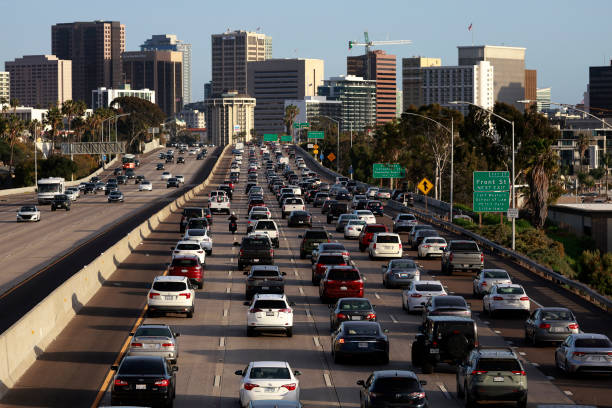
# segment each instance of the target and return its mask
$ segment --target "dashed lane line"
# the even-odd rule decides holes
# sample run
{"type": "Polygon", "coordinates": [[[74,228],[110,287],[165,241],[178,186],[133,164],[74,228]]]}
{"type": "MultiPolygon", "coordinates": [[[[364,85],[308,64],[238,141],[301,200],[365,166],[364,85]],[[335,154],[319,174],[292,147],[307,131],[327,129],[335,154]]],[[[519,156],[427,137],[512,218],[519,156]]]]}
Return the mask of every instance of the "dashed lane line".
{"type": "Polygon", "coordinates": [[[225,337],[220,337],[219,342],[219,347],[222,348],[225,346],[225,337]]]}
{"type": "Polygon", "coordinates": [[[301,295],[301,296],[305,296],[303,288],[300,286],[298,289],[301,295]]]}
{"type": "Polygon", "coordinates": [[[393,323],[398,323],[398,321],[394,315],[390,314],[389,315],[389,316],[391,319],[393,323]]]}
{"type": "Polygon", "coordinates": [[[442,392],[446,399],[451,400],[449,399],[453,399],[452,398],[450,394],[443,383],[437,383],[438,387],[442,392]]]}
{"type": "Polygon", "coordinates": [[[221,376],[219,375],[215,375],[214,381],[213,383],[213,387],[216,387],[214,388],[220,387],[221,380],[221,376]]]}
{"type": "Polygon", "coordinates": [[[380,295],[376,292],[374,293],[376,298],[379,299],[381,299],[380,295]]]}
{"type": "Polygon", "coordinates": [[[318,348],[322,347],[321,346],[318,336],[313,336],[313,340],[316,347],[318,348]]]}
{"type": "Polygon", "coordinates": [[[325,383],[328,388],[331,388],[332,386],[330,375],[328,371],[325,371],[323,374],[324,379],[325,383]]]}

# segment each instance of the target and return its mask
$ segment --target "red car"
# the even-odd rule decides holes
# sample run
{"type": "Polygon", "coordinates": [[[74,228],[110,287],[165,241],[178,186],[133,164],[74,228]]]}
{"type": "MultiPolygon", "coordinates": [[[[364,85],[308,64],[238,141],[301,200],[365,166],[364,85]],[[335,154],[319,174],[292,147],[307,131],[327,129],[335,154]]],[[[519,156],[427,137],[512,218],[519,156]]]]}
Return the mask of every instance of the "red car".
{"type": "Polygon", "coordinates": [[[248,204],[248,209],[247,213],[250,212],[253,207],[258,206],[265,206],[265,201],[262,199],[256,198],[254,198],[250,200],[248,204]]]}
{"type": "Polygon", "coordinates": [[[327,303],[331,300],[348,297],[364,297],[364,283],[358,269],[352,266],[329,266],[324,277],[321,281],[319,287],[319,295],[322,302],[327,303]]]}
{"type": "Polygon", "coordinates": [[[198,257],[195,255],[178,255],[173,258],[171,263],[169,266],[169,271],[168,275],[173,276],[185,276],[201,290],[203,286],[203,277],[204,273],[198,257]]]}
{"type": "Polygon", "coordinates": [[[326,270],[328,266],[345,266],[349,264],[349,260],[348,256],[344,256],[343,253],[339,252],[330,253],[326,252],[319,255],[315,261],[312,266],[312,281],[313,285],[318,285],[324,275],[326,270]]]}
{"type": "Polygon", "coordinates": [[[368,247],[375,233],[384,232],[388,232],[387,227],[383,224],[367,224],[362,230],[360,234],[358,239],[359,243],[359,250],[362,252],[368,247]]]}

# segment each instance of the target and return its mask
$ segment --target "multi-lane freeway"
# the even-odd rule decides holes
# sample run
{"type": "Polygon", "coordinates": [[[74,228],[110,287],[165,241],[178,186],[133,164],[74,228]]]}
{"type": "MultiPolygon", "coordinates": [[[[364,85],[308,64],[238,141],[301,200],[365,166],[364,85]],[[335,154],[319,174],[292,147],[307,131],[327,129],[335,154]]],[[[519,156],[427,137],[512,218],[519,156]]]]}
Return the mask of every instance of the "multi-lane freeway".
{"type": "MultiPolygon", "coordinates": [[[[330,355],[329,308],[320,302],[317,288],[310,283],[310,261],[299,258],[299,229],[286,227],[273,195],[266,190],[266,202],[280,227],[280,247],[275,253],[275,264],[287,273],[286,294],[296,304],[294,336],[270,335],[245,337],[244,275],[236,269],[238,249],[232,244],[242,235],[233,236],[228,232],[226,216],[217,215],[213,227],[214,253],[207,261],[204,289],[197,293],[194,319],[173,316],[142,319],[147,292],[154,277],[163,273],[170,256],[170,248],[180,237],[178,226],[180,214],[174,213],[132,253],[93,299],[88,303],[0,403],[5,406],[91,406],[94,402],[109,406],[110,367],[125,348],[130,330],[141,322],[166,322],[181,334],[176,407],[237,407],[239,377],[233,374],[253,360],[284,360],[303,373],[300,379],[302,402],[309,407],[354,407],[359,405],[357,380],[366,378],[371,371],[382,369],[411,369],[411,345],[420,323],[420,316],[406,314],[401,307],[401,290],[384,288],[381,283],[380,261],[372,261],[358,250],[357,242],[344,240],[341,235],[332,230],[334,237],[349,249],[355,263],[365,277],[365,295],[374,304],[382,326],[390,331],[390,362],[387,366],[358,362],[336,365],[330,355]]],[[[482,301],[472,298],[472,274],[440,275],[440,260],[422,260],[425,272],[421,279],[441,279],[451,293],[466,297],[471,303],[474,317],[478,324],[480,341],[482,345],[515,347],[527,369],[530,408],[545,404],[583,404],[612,407],[610,395],[612,379],[601,376],[566,378],[554,369],[553,348],[524,346],[521,318],[487,318],[482,313],[482,301]]],[[[502,259],[486,255],[485,267],[503,267],[509,271],[514,281],[523,285],[532,300],[532,309],[539,305],[568,307],[575,312],[583,330],[612,334],[612,318],[595,307],[502,259]]],[[[455,368],[441,365],[434,374],[416,374],[428,383],[425,387],[431,407],[450,407],[463,405],[456,395],[455,368]]],[[[237,185],[231,207],[240,218],[239,233],[245,233],[246,202],[243,171],[241,183],[237,185]]],[[[226,178],[231,157],[227,154],[210,184],[214,188],[226,178]]],[[[316,225],[331,229],[318,209],[311,209],[316,225]]],[[[189,204],[205,206],[208,189],[189,204]]],[[[391,226],[391,211],[377,220],[391,226]]],[[[404,251],[404,257],[416,257],[415,251],[404,251]]],[[[265,176],[259,174],[260,184],[264,184],[265,176]]]]}

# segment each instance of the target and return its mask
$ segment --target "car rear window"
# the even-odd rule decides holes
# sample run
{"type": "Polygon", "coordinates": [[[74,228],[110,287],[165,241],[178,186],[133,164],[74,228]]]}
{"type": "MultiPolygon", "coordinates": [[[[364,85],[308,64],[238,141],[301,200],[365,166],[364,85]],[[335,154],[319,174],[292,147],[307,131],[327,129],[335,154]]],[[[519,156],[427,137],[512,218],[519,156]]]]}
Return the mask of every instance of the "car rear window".
{"type": "Polygon", "coordinates": [[[438,306],[456,306],[465,307],[466,303],[464,299],[459,297],[440,296],[442,297],[436,297],[435,301],[435,305],[438,306]]]}
{"type": "Polygon", "coordinates": [[[326,231],[307,231],[305,235],[306,238],[309,239],[328,239],[328,237],[326,231]]]}
{"type": "Polygon", "coordinates": [[[177,246],[177,250],[201,250],[201,247],[197,244],[178,244],[177,246]]]}
{"type": "Polygon", "coordinates": [[[401,393],[418,392],[420,389],[420,385],[418,381],[413,378],[399,377],[382,377],[384,378],[379,378],[374,382],[373,392],[381,393],[385,394],[392,393],[401,393]]]}
{"type": "Polygon", "coordinates": [[[289,370],[285,367],[252,367],[249,376],[252,379],[290,379],[291,377],[289,370]]]}
{"type": "Polygon", "coordinates": [[[541,317],[542,320],[561,320],[563,321],[574,320],[574,317],[571,312],[567,311],[544,311],[546,312],[542,312],[541,317]]]}
{"type": "Polygon", "coordinates": [[[153,289],[156,290],[166,292],[176,292],[183,291],[187,289],[186,283],[184,282],[161,281],[158,281],[153,283],[153,289]]]}
{"type": "Polygon", "coordinates": [[[265,309],[282,309],[287,308],[287,306],[284,300],[279,300],[268,299],[264,300],[257,300],[254,305],[254,308],[265,309]]]}
{"type": "Polygon", "coordinates": [[[142,328],[139,328],[135,333],[134,337],[173,337],[171,332],[168,328],[162,327],[146,327],[142,328]]]}
{"type": "Polygon", "coordinates": [[[243,244],[243,246],[247,248],[262,249],[269,248],[270,244],[268,239],[260,238],[247,238],[249,239],[244,239],[243,244]]]}
{"type": "Polygon", "coordinates": [[[415,216],[407,214],[403,215],[401,215],[399,216],[399,220],[406,221],[411,221],[416,219],[415,216]]]}
{"type": "Polygon", "coordinates": [[[518,361],[514,359],[494,359],[482,358],[478,360],[477,368],[478,370],[489,371],[521,371],[520,365],[518,361]]]}
{"type": "Polygon", "coordinates": [[[285,204],[303,204],[302,200],[298,198],[289,198],[285,200],[285,204]]]}
{"type": "Polygon", "coordinates": [[[350,325],[344,324],[344,334],[351,336],[370,335],[379,335],[379,330],[376,325],[350,325]]]}
{"type": "Polygon", "coordinates": [[[399,238],[396,236],[383,235],[379,235],[378,237],[377,235],[376,242],[379,243],[395,243],[395,244],[399,243],[399,238]]]}
{"type": "Polygon", "coordinates": [[[267,219],[267,213],[263,212],[253,212],[250,217],[252,220],[256,220],[267,219]]]}
{"type": "Polygon", "coordinates": [[[584,348],[612,348],[612,344],[609,339],[597,338],[583,338],[581,339],[576,339],[575,343],[575,347],[584,348]]]}
{"type": "Polygon", "coordinates": [[[375,226],[369,225],[371,226],[367,226],[366,225],[365,232],[372,233],[385,232],[387,231],[385,226],[375,226]]]}
{"type": "Polygon", "coordinates": [[[259,221],[256,226],[256,229],[259,230],[276,230],[274,221],[259,221]]]}
{"type": "Polygon", "coordinates": [[[318,259],[318,263],[323,264],[333,265],[344,264],[346,263],[346,259],[343,256],[339,255],[320,255],[318,259]]]}
{"type": "Polygon", "coordinates": [[[279,276],[279,272],[277,270],[263,269],[256,269],[252,271],[251,275],[255,277],[275,277],[279,276]]]}
{"type": "Polygon", "coordinates": [[[478,252],[480,250],[475,242],[453,242],[452,245],[451,250],[456,251],[474,252],[478,252]]]}
{"type": "Polygon", "coordinates": [[[206,235],[206,229],[190,229],[187,231],[187,235],[190,236],[202,236],[206,235]]]}
{"type": "Polygon", "coordinates": [[[340,280],[342,281],[359,280],[360,276],[358,271],[353,269],[354,270],[345,269],[347,270],[341,269],[331,269],[328,274],[328,280],[340,280]]]}
{"type": "Polygon", "coordinates": [[[329,194],[327,193],[317,193],[316,196],[316,198],[324,198],[329,196],[329,194]]]}
{"type": "Polygon", "coordinates": [[[498,287],[497,289],[497,293],[500,294],[509,294],[518,295],[523,294],[525,293],[522,287],[498,287]]]}
{"type": "Polygon", "coordinates": [[[319,251],[321,252],[326,251],[336,251],[341,252],[346,250],[343,244],[337,243],[324,243],[319,247],[319,251]]]}
{"type": "Polygon", "coordinates": [[[429,243],[443,244],[446,243],[444,239],[442,238],[435,238],[427,237],[426,242],[429,243]]]}
{"type": "Polygon", "coordinates": [[[395,260],[391,262],[391,268],[394,269],[413,269],[417,267],[417,266],[414,261],[410,260],[395,260]]]}
{"type": "Polygon", "coordinates": [[[505,271],[484,271],[484,277],[487,278],[497,279],[504,278],[509,278],[509,276],[507,272],[505,271]]]}
{"type": "Polygon", "coordinates": [[[441,285],[439,284],[416,284],[415,287],[417,291],[430,291],[432,292],[437,291],[441,292],[443,289],[441,285]]]}
{"type": "Polygon", "coordinates": [[[304,211],[294,211],[293,214],[293,216],[297,216],[301,217],[308,216],[308,213],[304,211]]]}
{"type": "Polygon", "coordinates": [[[254,198],[250,200],[249,204],[251,205],[264,204],[264,200],[262,199],[258,199],[254,198]]]}
{"type": "Polygon", "coordinates": [[[340,302],[339,307],[340,310],[348,311],[353,310],[369,310],[371,309],[371,305],[369,301],[367,300],[356,299],[352,300],[344,300],[340,302]]]}
{"type": "Polygon", "coordinates": [[[118,373],[120,375],[152,375],[156,374],[161,375],[165,373],[164,367],[164,363],[163,359],[148,359],[150,358],[134,359],[129,358],[125,359],[119,368],[118,373]]]}
{"type": "Polygon", "coordinates": [[[444,322],[437,322],[437,328],[439,332],[448,335],[454,335],[461,334],[470,340],[474,340],[474,324],[472,321],[460,322],[450,321],[444,322]]]}
{"type": "Polygon", "coordinates": [[[197,265],[197,261],[195,259],[183,258],[173,258],[171,266],[180,267],[192,267],[197,265]]]}

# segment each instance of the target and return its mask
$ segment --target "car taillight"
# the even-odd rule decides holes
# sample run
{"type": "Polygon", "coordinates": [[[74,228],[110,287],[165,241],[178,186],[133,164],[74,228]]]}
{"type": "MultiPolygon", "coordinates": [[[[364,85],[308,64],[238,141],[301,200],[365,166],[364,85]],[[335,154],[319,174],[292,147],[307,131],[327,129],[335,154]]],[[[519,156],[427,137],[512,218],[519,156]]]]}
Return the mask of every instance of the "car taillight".
{"type": "Polygon", "coordinates": [[[338,313],[337,316],[338,319],[347,319],[347,316],[346,315],[342,313],[338,313]]]}
{"type": "MultiPolygon", "coordinates": [[[[423,245],[423,248],[430,248],[430,245],[423,245]]],[[[400,247],[401,249],[401,245],[400,243],[400,247]]]]}
{"type": "Polygon", "coordinates": [[[423,392],[413,392],[408,395],[409,398],[414,399],[424,399],[425,397],[425,393],[423,392]]]}
{"type": "Polygon", "coordinates": [[[367,320],[372,320],[376,319],[376,314],[372,313],[369,313],[366,317],[367,320]]]}
{"type": "Polygon", "coordinates": [[[399,243],[399,249],[402,249],[402,245],[403,244],[399,243]]]}
{"type": "Polygon", "coordinates": [[[473,370],[471,373],[471,375],[478,375],[485,374],[489,371],[483,370],[473,370]]]}
{"type": "Polygon", "coordinates": [[[292,313],[292,309],[286,308],[284,309],[279,309],[279,312],[288,313],[292,313]]]}
{"type": "Polygon", "coordinates": [[[497,301],[501,301],[504,300],[503,297],[499,296],[495,296],[494,295],[493,300],[497,301]]]}
{"type": "Polygon", "coordinates": [[[163,380],[158,380],[154,383],[156,386],[165,387],[169,386],[169,381],[166,379],[161,379],[163,380]]]}
{"type": "Polygon", "coordinates": [[[577,324],[569,324],[568,327],[569,329],[574,330],[578,329],[579,327],[579,325],[577,324]]]}
{"type": "Polygon", "coordinates": [[[180,293],[179,296],[183,296],[187,299],[190,299],[191,295],[191,293],[180,293]]]}
{"type": "Polygon", "coordinates": [[[134,342],[132,344],[131,342],[131,347],[141,347],[143,346],[142,343],[134,342]]]}
{"type": "Polygon", "coordinates": [[[244,252],[243,248],[242,250],[241,248],[239,254],[241,256],[243,256],[244,252]]]}
{"type": "Polygon", "coordinates": [[[540,323],[539,328],[544,329],[548,329],[552,326],[550,324],[546,323],[540,323]]]}
{"type": "Polygon", "coordinates": [[[160,296],[160,294],[158,293],[149,293],[149,298],[152,299],[155,297],[160,296]]]}
{"type": "Polygon", "coordinates": [[[483,263],[484,261],[484,255],[482,252],[480,255],[480,262],[483,263]]]}
{"type": "Polygon", "coordinates": [[[519,300],[524,301],[529,301],[529,297],[528,296],[524,296],[519,298],[521,299],[519,300]]]}
{"type": "Polygon", "coordinates": [[[272,249],[270,249],[270,256],[273,256],[274,254],[274,250],[272,249]]]}
{"type": "Polygon", "coordinates": [[[514,374],[517,375],[525,376],[526,374],[526,372],[522,370],[516,370],[511,372],[514,374]]]}
{"type": "Polygon", "coordinates": [[[347,229],[352,231],[354,229],[351,227],[347,227],[349,228],[347,229]]]}
{"type": "Polygon", "coordinates": [[[244,389],[247,390],[252,390],[254,388],[259,387],[259,385],[250,383],[245,383],[244,385],[244,389]]]}
{"type": "Polygon", "coordinates": [[[373,249],[376,249],[376,243],[373,244],[373,249]]]}
{"type": "Polygon", "coordinates": [[[449,256],[449,261],[452,262],[453,260],[453,254],[452,252],[449,256]]]}
{"type": "Polygon", "coordinates": [[[583,352],[573,352],[573,356],[577,357],[581,357],[585,355],[587,353],[583,352]]]}
{"type": "Polygon", "coordinates": [[[414,298],[418,298],[422,297],[422,295],[418,293],[414,293],[410,295],[410,296],[414,298]]]}
{"type": "Polygon", "coordinates": [[[250,313],[254,313],[261,312],[264,310],[257,308],[252,308],[254,309],[250,309],[249,312],[250,313]]]}
{"type": "Polygon", "coordinates": [[[117,386],[127,386],[128,384],[128,382],[124,380],[119,379],[115,379],[114,381],[114,385],[117,386]]]}
{"type": "Polygon", "coordinates": [[[204,252],[205,251],[200,250],[196,252],[200,254],[204,252]]]}
{"type": "Polygon", "coordinates": [[[487,282],[483,282],[482,281],[481,286],[487,286],[487,282]]]}
{"type": "Polygon", "coordinates": [[[162,347],[174,347],[174,343],[164,343],[163,342],[162,347]]]}
{"type": "Polygon", "coordinates": [[[297,385],[296,383],[293,383],[289,384],[285,384],[281,386],[285,388],[288,389],[286,390],[292,391],[296,389],[297,385]]]}
{"type": "Polygon", "coordinates": [[[345,343],[345,339],[341,338],[338,340],[339,345],[340,344],[344,344],[345,343]]]}

